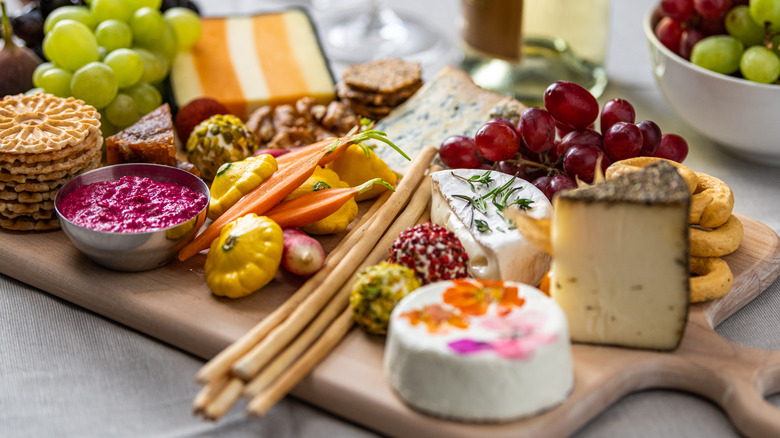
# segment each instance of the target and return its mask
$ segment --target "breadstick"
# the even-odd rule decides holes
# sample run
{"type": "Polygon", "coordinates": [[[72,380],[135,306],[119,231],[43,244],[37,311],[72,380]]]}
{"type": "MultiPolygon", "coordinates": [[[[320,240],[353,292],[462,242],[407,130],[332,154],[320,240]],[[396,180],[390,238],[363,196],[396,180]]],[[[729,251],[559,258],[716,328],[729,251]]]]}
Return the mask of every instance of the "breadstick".
{"type": "Polygon", "coordinates": [[[437,150],[431,146],[426,146],[420,153],[406,174],[401,180],[396,190],[376,214],[376,220],[371,221],[359,242],[353,246],[327,278],[280,324],[259,343],[233,365],[232,370],[233,374],[246,380],[250,379],[295,337],[310,322],[354,272],[359,263],[365,258],[418,186],[437,150]]]}
{"type": "Polygon", "coordinates": [[[335,321],[307,352],[303,354],[297,362],[291,366],[285,374],[251,400],[247,408],[247,412],[260,416],[264,415],[270,408],[282,398],[326,356],[335,347],[351,328],[353,322],[351,309],[345,309],[335,321]]]}
{"type": "Polygon", "coordinates": [[[343,310],[346,303],[335,300],[331,300],[325,308],[319,314],[316,319],[307,326],[305,331],[300,334],[292,343],[267,366],[258,373],[252,380],[248,382],[244,388],[243,393],[245,397],[252,398],[264,389],[288,368],[322,333],[328,326],[343,310]]]}
{"type": "Polygon", "coordinates": [[[243,386],[243,380],[236,378],[231,378],[224,386],[221,391],[212,402],[207,405],[203,411],[204,418],[208,420],[215,421],[219,419],[224,415],[240,396],[243,386]]]}
{"type": "MultiPolygon", "coordinates": [[[[244,395],[253,399],[253,403],[260,404],[259,408],[253,408],[250,401],[249,411],[260,415],[283,396],[309,372],[318,361],[295,375],[290,375],[297,364],[290,366],[299,354],[299,350],[308,346],[315,339],[308,337],[305,332],[270,365],[261,371],[245,388],[244,395]],[[282,374],[289,366],[290,371],[282,375],[279,381],[284,383],[272,383],[276,377],[282,374]],[[282,396],[275,395],[283,390],[282,396]],[[260,395],[269,393],[274,395],[260,395]],[[306,342],[305,346],[299,345],[306,342]]],[[[399,234],[428,214],[431,191],[430,177],[428,175],[422,182],[407,206],[362,263],[358,270],[378,263],[388,257],[390,247],[399,234]]],[[[348,305],[349,297],[357,272],[343,285],[336,295],[331,301],[321,315],[327,313],[330,319],[336,316],[330,316],[335,309],[342,309],[348,305]]],[[[322,355],[323,358],[339,341],[335,341],[322,355]]],[[[320,325],[320,316],[310,326],[320,325]]],[[[321,341],[316,341],[312,349],[326,347],[317,345],[321,341]]],[[[347,309],[350,314],[352,309],[347,309]]]]}
{"type": "Polygon", "coordinates": [[[322,269],[315,274],[280,306],[256,325],[252,329],[205,364],[198,372],[195,378],[198,383],[205,384],[218,377],[227,374],[234,362],[264,338],[271,330],[282,322],[333,270],[343,256],[347,252],[362,238],[365,231],[365,226],[369,220],[385,203],[389,199],[391,192],[384,192],[341,242],[328,256],[322,269]]]}
{"type": "Polygon", "coordinates": [[[214,379],[204,386],[200,392],[198,393],[193,401],[193,414],[197,415],[199,414],[203,414],[207,406],[214,401],[224,389],[229,379],[227,375],[223,375],[214,379]]]}

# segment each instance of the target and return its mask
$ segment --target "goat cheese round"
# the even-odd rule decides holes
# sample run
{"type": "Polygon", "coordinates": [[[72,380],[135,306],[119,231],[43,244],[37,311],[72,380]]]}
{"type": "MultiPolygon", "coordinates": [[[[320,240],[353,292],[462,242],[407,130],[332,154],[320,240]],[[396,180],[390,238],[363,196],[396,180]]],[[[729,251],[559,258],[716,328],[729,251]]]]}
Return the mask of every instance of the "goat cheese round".
{"type": "Polygon", "coordinates": [[[497,280],[462,279],[434,283],[421,287],[403,299],[392,312],[384,359],[385,373],[391,385],[402,399],[413,408],[426,413],[454,420],[482,422],[511,420],[535,414],[552,407],[566,399],[573,386],[573,365],[566,317],[559,306],[536,288],[524,284],[497,280]]]}

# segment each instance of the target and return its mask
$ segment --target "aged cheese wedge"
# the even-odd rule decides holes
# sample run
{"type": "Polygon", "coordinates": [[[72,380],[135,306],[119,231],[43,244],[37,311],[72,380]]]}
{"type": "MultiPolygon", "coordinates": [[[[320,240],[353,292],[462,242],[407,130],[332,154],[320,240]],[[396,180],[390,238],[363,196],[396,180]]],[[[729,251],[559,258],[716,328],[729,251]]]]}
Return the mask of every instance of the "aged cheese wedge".
{"type": "Polygon", "coordinates": [[[512,228],[512,224],[504,219],[503,214],[495,204],[510,206],[519,202],[530,206],[525,212],[535,218],[551,217],[551,204],[544,194],[529,182],[500,172],[475,169],[456,169],[432,172],[432,200],[431,221],[444,227],[456,234],[469,256],[469,272],[474,278],[511,280],[536,286],[549,268],[551,257],[512,228]],[[492,181],[487,184],[468,181],[487,178],[492,181]],[[476,202],[484,205],[484,210],[474,206],[476,202]]]}
{"type": "Polygon", "coordinates": [[[244,119],[258,107],[269,104],[292,103],[303,96],[311,96],[321,103],[327,103],[335,98],[334,82],[310,19],[304,11],[298,8],[251,16],[202,19],[203,34],[197,44],[188,52],[179,53],[172,68],[171,79],[175,100],[181,106],[198,97],[212,97],[223,103],[234,114],[244,119]]]}
{"type": "MultiPolygon", "coordinates": [[[[387,133],[389,138],[413,159],[425,145],[440,145],[448,136],[461,135],[473,136],[482,124],[494,116],[517,119],[525,108],[519,101],[481,88],[475,84],[466,72],[450,66],[446,66],[410,98],[377,123],[376,129],[387,133]]],[[[375,152],[395,171],[403,174],[410,164],[389,147],[379,143],[375,152]]]]}
{"type": "Polygon", "coordinates": [[[561,193],[554,201],[555,215],[552,228],[552,243],[554,254],[552,268],[551,295],[568,316],[572,341],[662,350],[675,349],[680,342],[687,318],[689,291],[688,257],[689,253],[688,226],[688,212],[690,201],[688,186],[673,167],[666,163],[659,163],[635,172],[611,179],[599,184],[561,193]]]}

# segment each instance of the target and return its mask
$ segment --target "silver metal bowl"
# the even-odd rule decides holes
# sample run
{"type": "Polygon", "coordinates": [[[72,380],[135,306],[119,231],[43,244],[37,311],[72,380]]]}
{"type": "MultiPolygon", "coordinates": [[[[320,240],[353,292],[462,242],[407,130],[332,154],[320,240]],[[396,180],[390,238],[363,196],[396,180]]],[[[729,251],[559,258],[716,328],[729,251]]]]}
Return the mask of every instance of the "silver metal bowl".
{"type": "Polygon", "coordinates": [[[206,218],[208,205],[196,215],[183,223],[170,227],[147,232],[127,233],[97,231],[77,225],[64,217],[59,208],[63,199],[70,193],[79,187],[101,181],[116,180],[126,176],[146,177],[156,181],[178,183],[203,194],[209,199],[209,188],[204,181],[188,172],[173,167],[151,164],[120,164],[100,168],[80,175],[63,186],[58,192],[55,199],[55,207],[62,229],[76,247],[90,259],[96,263],[114,270],[132,272],[151,270],[167,264],[174,256],[200,229],[206,218]]]}

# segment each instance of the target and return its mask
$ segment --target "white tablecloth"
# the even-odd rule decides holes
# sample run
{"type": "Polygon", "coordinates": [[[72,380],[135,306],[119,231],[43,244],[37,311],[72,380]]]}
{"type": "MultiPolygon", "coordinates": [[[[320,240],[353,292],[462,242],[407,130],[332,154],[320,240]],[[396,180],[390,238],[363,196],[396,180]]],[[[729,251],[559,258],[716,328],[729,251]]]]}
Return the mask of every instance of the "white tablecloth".
{"type": "MultiPolygon", "coordinates": [[[[0,276],[0,411],[0,437],[59,437],[112,436],[189,437],[198,436],[349,437],[372,436],[376,433],[333,416],[320,409],[288,397],[262,419],[245,417],[242,402],[218,423],[208,423],[190,415],[191,402],[198,389],[192,378],[204,361],[5,276],[0,276]]],[[[610,84],[601,102],[613,97],[622,97],[635,104],[638,119],[654,119],[665,132],[677,132],[688,140],[692,149],[685,164],[725,180],[735,190],[736,211],[764,222],[776,231],[780,230],[780,169],[749,163],[729,155],[682,123],[666,104],[654,82],[649,65],[649,54],[641,27],[642,15],[653,6],[653,0],[613,0],[608,68],[610,84]]],[[[576,437],[620,436],[625,437],[688,436],[729,437],[738,435],[719,407],[696,396],[665,390],[650,390],[625,397],[581,429],[576,437]]],[[[727,339],[752,347],[780,350],[780,282],[775,282],[764,294],[719,326],[717,331],[727,339]]],[[[396,7],[427,19],[449,38],[457,38],[459,9],[457,0],[417,1],[388,1],[396,7]]],[[[245,0],[203,0],[199,2],[207,14],[254,11],[264,6],[264,2],[245,0]]],[[[780,395],[768,397],[773,404],[780,405],[780,395]]]]}

